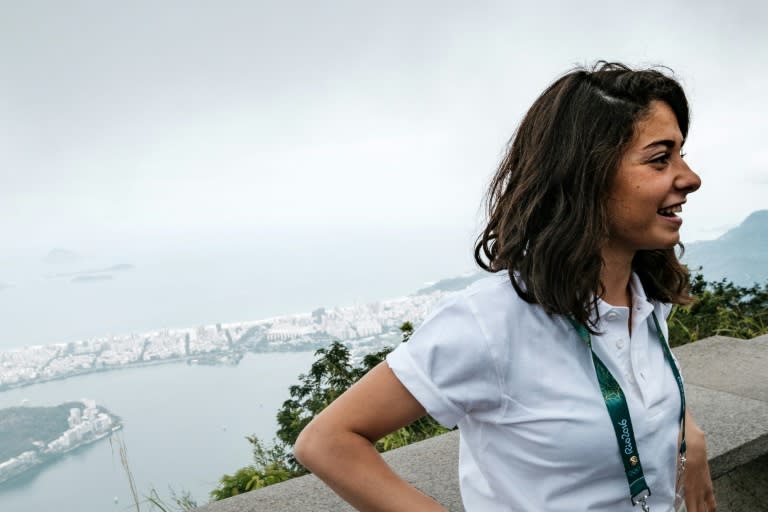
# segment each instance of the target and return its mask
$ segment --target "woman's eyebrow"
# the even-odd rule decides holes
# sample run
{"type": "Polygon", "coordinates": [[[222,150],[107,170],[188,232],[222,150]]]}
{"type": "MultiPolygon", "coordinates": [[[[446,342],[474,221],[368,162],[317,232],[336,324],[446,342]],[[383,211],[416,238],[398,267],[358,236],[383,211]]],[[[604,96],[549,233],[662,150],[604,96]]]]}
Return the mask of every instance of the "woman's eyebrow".
{"type": "MultiPolygon", "coordinates": [[[[654,146],[659,145],[665,146],[667,149],[671,149],[675,147],[676,141],[669,139],[660,140],[654,141],[642,148],[644,150],[648,149],[654,146]]],[[[681,147],[685,143],[684,139],[681,143],[681,147]]]]}

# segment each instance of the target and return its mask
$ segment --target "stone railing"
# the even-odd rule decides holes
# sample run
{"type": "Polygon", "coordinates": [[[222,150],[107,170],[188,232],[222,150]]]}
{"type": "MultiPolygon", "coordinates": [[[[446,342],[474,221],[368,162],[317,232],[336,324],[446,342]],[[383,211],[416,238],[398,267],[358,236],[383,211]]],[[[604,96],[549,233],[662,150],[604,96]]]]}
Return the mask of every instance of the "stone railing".
{"type": "MultiPolygon", "coordinates": [[[[719,512],[768,512],[768,335],[749,340],[715,337],[673,349],[683,368],[689,406],[701,428],[707,433],[711,473],[714,480],[719,512]]],[[[458,432],[451,433],[383,454],[385,458],[403,478],[436,499],[451,511],[463,511],[458,484],[458,432]]],[[[355,510],[340,499],[314,476],[309,475],[201,507],[199,512],[338,512],[355,510]]]]}

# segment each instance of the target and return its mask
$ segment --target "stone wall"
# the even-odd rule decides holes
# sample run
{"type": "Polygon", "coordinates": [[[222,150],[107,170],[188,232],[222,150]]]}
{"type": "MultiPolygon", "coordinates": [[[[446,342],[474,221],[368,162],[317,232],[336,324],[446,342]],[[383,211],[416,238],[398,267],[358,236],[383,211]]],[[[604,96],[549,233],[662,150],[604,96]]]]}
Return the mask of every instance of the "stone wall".
{"type": "MultiPolygon", "coordinates": [[[[718,502],[718,512],[768,512],[768,335],[749,340],[715,337],[673,349],[683,368],[689,406],[699,424],[707,434],[711,468],[718,502]]],[[[426,493],[434,497],[451,511],[463,511],[458,486],[458,432],[451,433],[386,453],[385,458],[401,476],[426,493]]],[[[314,476],[310,475],[201,507],[200,512],[338,512],[355,510],[340,499],[314,476]]]]}

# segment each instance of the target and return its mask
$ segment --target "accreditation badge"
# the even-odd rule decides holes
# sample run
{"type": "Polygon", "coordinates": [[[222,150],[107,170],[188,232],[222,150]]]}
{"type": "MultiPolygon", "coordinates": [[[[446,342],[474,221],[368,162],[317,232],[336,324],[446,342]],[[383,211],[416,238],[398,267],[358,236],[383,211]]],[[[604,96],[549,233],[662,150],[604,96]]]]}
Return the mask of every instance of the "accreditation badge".
{"type": "Polygon", "coordinates": [[[687,508],[685,502],[685,493],[684,480],[685,462],[683,457],[677,465],[676,486],[675,498],[673,510],[676,512],[687,512],[687,508]]]}

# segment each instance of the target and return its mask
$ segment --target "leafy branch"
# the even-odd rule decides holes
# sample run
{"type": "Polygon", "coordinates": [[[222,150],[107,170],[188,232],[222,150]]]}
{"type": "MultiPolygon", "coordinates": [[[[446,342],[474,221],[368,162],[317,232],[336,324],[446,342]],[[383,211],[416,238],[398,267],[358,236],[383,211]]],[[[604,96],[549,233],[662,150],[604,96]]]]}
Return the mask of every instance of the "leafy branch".
{"type": "MultiPolygon", "coordinates": [[[[219,500],[308,473],[294,457],[290,451],[303,428],[319,413],[365,374],[384,360],[392,347],[366,355],[358,366],[353,364],[350,351],[342,342],[334,341],[330,345],[315,352],[316,358],[308,373],[299,376],[299,384],[289,387],[290,398],[284,402],[277,414],[279,428],[271,446],[266,446],[256,435],[245,438],[253,445],[254,463],[238,470],[233,475],[225,475],[220,479],[219,486],[211,492],[212,500],[219,500]]],[[[388,435],[376,443],[377,450],[385,451],[423,440],[448,431],[428,415],[388,435]]],[[[413,324],[406,322],[400,327],[404,343],[408,340],[413,331],[413,324]]]]}

